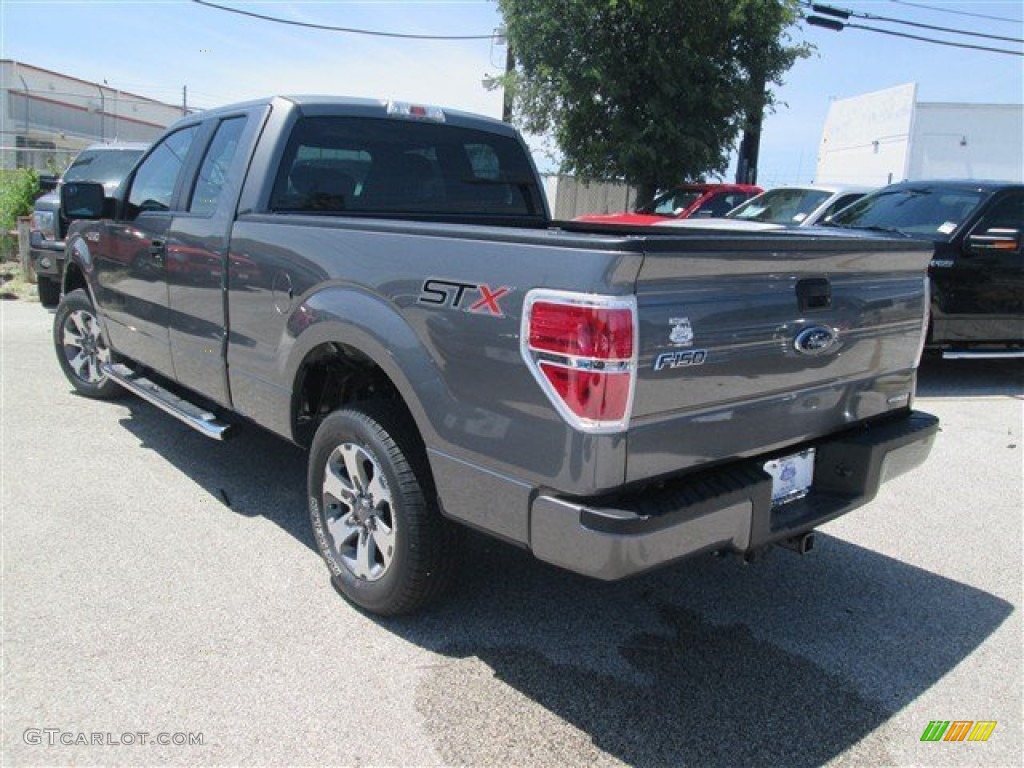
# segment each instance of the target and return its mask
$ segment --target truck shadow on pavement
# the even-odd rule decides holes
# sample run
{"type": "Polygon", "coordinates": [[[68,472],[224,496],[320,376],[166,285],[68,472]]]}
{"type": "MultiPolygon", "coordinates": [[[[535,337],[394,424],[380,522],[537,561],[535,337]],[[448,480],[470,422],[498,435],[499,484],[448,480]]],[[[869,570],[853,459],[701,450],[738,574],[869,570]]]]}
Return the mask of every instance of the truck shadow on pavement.
{"type": "Polygon", "coordinates": [[[926,356],[919,370],[917,394],[921,397],[992,396],[1024,397],[1024,360],[1016,359],[989,360],[981,359],[947,360],[926,356]]]}
{"type": "MultiPolygon", "coordinates": [[[[373,620],[378,626],[436,655],[427,663],[415,694],[417,708],[445,764],[495,765],[608,764],[616,760],[636,766],[819,766],[857,744],[876,765],[898,762],[875,731],[925,692],[979,647],[1012,614],[1013,606],[996,596],[820,532],[815,552],[805,558],[778,549],[748,566],[733,558],[701,557],[631,581],[607,584],[570,574],[538,561],[524,551],[470,532],[466,537],[458,586],[439,606],[412,617],[373,620]]],[[[253,427],[237,438],[219,446],[191,432],[145,403],[128,400],[131,415],[120,424],[238,514],[265,518],[314,550],[305,504],[305,452],[253,427]]],[[[927,721],[905,734],[907,744],[918,742],[927,721]]],[[[338,598],[338,611],[354,610],[338,598]]]]}
{"type": "MultiPolygon", "coordinates": [[[[818,766],[860,743],[964,660],[1012,613],[1012,605],[984,592],[821,533],[817,552],[804,558],[779,550],[748,566],[732,558],[703,557],[626,583],[602,584],[561,572],[505,545],[479,542],[469,550],[461,591],[431,614],[381,623],[408,640],[452,659],[435,669],[418,693],[418,704],[445,762],[460,764],[518,764],[583,764],[608,763],[608,755],[636,766],[818,766]],[[510,707],[495,689],[509,687],[529,700],[510,707]],[[551,754],[537,754],[537,744],[550,744],[551,754]],[[460,737],[471,722],[474,736],[460,737]]],[[[874,765],[899,762],[879,743],[867,746],[874,765]]],[[[906,746],[918,741],[927,721],[906,736],[906,746]]]]}
{"type": "Polygon", "coordinates": [[[315,551],[315,546],[308,517],[305,513],[306,451],[255,426],[242,425],[237,436],[220,444],[200,435],[141,400],[132,397],[122,401],[132,414],[120,421],[121,426],[138,438],[141,444],[166,459],[204,489],[209,498],[227,506],[236,513],[248,517],[264,517],[315,551]]]}

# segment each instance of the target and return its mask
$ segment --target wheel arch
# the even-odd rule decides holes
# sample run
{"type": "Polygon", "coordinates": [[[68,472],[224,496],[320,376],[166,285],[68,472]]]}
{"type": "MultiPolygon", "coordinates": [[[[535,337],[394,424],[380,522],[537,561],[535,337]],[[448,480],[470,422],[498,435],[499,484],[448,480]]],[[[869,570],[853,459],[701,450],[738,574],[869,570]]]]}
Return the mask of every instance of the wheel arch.
{"type": "Polygon", "coordinates": [[[300,306],[288,324],[294,326],[297,317],[308,323],[297,335],[288,358],[286,379],[291,382],[290,426],[293,442],[308,446],[318,423],[332,411],[358,400],[384,400],[394,402],[406,411],[422,440],[426,442],[435,434],[428,412],[428,401],[435,399],[440,377],[433,362],[414,331],[396,309],[377,297],[360,291],[338,288],[329,296],[322,293],[300,306]],[[344,314],[331,310],[344,307],[344,314]]]}
{"type": "Polygon", "coordinates": [[[79,288],[84,289],[95,307],[96,299],[88,274],[92,271],[92,261],[88,246],[84,239],[77,235],[72,235],[68,240],[65,251],[65,265],[61,283],[61,294],[65,295],[79,288]]]}
{"type": "Polygon", "coordinates": [[[93,298],[88,282],[80,265],[73,260],[69,260],[66,266],[62,282],[62,294],[66,295],[76,289],[82,288],[93,298]]]}

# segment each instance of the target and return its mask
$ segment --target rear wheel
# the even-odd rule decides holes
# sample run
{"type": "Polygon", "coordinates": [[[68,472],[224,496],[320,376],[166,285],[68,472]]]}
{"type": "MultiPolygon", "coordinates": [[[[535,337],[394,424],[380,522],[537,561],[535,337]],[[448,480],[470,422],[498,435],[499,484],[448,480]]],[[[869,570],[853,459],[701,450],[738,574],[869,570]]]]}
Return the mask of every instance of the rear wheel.
{"type": "Polygon", "coordinates": [[[350,407],[329,415],[317,430],[310,453],[307,490],[316,544],[330,571],[334,585],[348,600],[374,614],[391,615],[414,612],[439,596],[449,585],[454,569],[457,529],[441,516],[434,499],[425,455],[411,420],[391,403],[373,403],[350,407]]]}
{"type": "Polygon", "coordinates": [[[58,361],[65,375],[80,394],[95,399],[109,399],[123,394],[124,390],[107,376],[101,366],[111,361],[111,354],[90,299],[83,289],[77,289],[66,295],[58,307],[54,321],[54,340],[58,361]]]}

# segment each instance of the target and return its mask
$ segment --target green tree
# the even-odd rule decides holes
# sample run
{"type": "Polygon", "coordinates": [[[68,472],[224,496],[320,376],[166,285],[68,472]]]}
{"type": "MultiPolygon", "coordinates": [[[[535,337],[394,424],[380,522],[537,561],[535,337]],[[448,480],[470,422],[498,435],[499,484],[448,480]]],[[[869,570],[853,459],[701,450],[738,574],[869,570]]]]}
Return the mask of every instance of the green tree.
{"type": "Polygon", "coordinates": [[[517,68],[504,79],[514,98],[516,122],[528,132],[553,136],[563,155],[563,170],[587,179],[618,178],[638,187],[641,200],[650,199],[656,190],[727,170],[729,154],[748,115],[757,115],[774,102],[769,86],[781,83],[782,74],[809,49],[792,44],[785,30],[800,17],[796,0],[499,0],[517,68]]]}

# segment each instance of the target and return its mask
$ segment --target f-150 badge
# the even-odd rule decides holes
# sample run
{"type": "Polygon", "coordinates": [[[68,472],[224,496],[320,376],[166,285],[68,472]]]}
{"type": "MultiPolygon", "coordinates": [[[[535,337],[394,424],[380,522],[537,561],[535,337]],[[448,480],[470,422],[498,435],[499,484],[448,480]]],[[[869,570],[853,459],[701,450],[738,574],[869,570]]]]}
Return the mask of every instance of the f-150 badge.
{"type": "Polygon", "coordinates": [[[669,321],[673,327],[669,337],[670,342],[673,346],[688,347],[693,345],[694,335],[690,322],[688,318],[671,318],[669,321]]]}
{"type": "Polygon", "coordinates": [[[708,351],[705,349],[697,349],[695,350],[680,350],[658,354],[654,360],[653,367],[653,371],[660,371],[667,368],[672,369],[687,367],[703,366],[706,361],[708,356],[708,351]]]}

